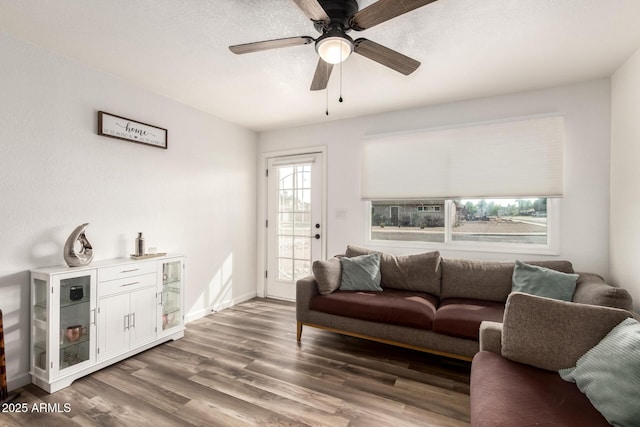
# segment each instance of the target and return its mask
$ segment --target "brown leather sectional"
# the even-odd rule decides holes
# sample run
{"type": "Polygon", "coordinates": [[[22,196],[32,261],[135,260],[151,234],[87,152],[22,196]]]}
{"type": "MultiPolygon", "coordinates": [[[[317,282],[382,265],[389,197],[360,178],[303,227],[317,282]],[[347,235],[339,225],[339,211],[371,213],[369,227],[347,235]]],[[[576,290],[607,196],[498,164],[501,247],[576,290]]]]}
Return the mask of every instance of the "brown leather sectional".
{"type": "Polygon", "coordinates": [[[629,311],[583,304],[576,304],[520,293],[512,293],[508,298],[503,323],[485,322],[480,327],[480,350],[473,359],[471,373],[470,393],[471,425],[475,427],[511,427],[541,425],[550,426],[575,426],[586,427],[611,425],[574,383],[563,381],[557,370],[575,366],[578,359],[601,340],[613,327],[632,315],[629,311]]]}
{"type": "MultiPolygon", "coordinates": [[[[382,292],[335,291],[326,295],[320,294],[316,280],[313,276],[297,281],[297,313],[298,341],[300,341],[303,326],[308,326],[470,361],[479,350],[479,328],[483,321],[502,322],[506,299],[511,292],[514,262],[479,261],[442,258],[437,251],[424,254],[404,256],[381,255],[382,292]]],[[[631,297],[626,290],[609,285],[598,275],[581,272],[573,298],[573,302],[615,307],[629,310],[633,307],[631,297]]],[[[570,261],[526,261],[528,263],[567,273],[574,273],[570,261]]],[[[351,257],[375,252],[364,248],[349,246],[344,256],[351,257]]]]}

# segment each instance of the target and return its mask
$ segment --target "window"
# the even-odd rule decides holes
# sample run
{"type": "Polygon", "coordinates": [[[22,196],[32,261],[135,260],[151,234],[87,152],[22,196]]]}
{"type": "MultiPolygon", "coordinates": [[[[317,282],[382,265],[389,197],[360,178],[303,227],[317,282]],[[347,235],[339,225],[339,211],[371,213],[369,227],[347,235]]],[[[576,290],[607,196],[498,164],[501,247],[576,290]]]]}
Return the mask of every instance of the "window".
{"type": "Polygon", "coordinates": [[[400,202],[395,201],[371,201],[371,240],[404,241],[431,242],[444,243],[444,230],[445,222],[444,213],[445,200],[425,201],[404,201],[400,202]],[[386,215],[386,212],[390,212],[394,207],[395,217],[386,215]]]}
{"type": "Polygon", "coordinates": [[[451,227],[452,241],[509,243],[524,245],[547,245],[547,199],[502,199],[498,200],[470,199],[453,202],[456,211],[455,220],[451,227]]]}
{"type": "Polygon", "coordinates": [[[564,192],[564,119],[560,116],[539,116],[498,122],[472,123],[456,127],[419,130],[370,136],[363,143],[361,153],[361,199],[370,202],[371,209],[369,242],[378,245],[408,246],[450,249],[549,254],[558,254],[558,207],[564,192]]]}
{"type": "Polygon", "coordinates": [[[417,211],[420,212],[440,212],[441,210],[441,206],[432,206],[421,205],[417,206],[417,211]]]}
{"type": "Polygon", "coordinates": [[[431,243],[443,248],[454,249],[538,253],[552,253],[556,252],[555,223],[557,199],[537,198],[521,198],[517,199],[471,199],[386,201],[382,200],[371,201],[370,234],[370,241],[375,244],[386,242],[408,246],[413,246],[431,243]]]}

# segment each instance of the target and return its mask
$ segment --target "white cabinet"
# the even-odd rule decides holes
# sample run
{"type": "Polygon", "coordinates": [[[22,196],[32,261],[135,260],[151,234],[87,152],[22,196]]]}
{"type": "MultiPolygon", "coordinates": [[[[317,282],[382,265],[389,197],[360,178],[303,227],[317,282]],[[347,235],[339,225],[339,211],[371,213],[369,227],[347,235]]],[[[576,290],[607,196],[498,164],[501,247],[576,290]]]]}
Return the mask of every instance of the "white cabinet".
{"type": "Polygon", "coordinates": [[[31,368],[32,382],[48,392],[54,392],[69,385],[76,379],[163,342],[183,337],[184,331],[184,256],[165,256],[141,261],[122,259],[100,262],[84,267],[57,267],[31,270],[31,368]]]}
{"type": "Polygon", "coordinates": [[[97,309],[98,317],[98,346],[97,353],[98,361],[102,361],[152,341],[156,339],[158,322],[157,315],[157,307],[158,291],[157,274],[158,266],[155,261],[144,261],[132,268],[129,264],[115,269],[111,268],[98,271],[98,305],[97,309]]]}

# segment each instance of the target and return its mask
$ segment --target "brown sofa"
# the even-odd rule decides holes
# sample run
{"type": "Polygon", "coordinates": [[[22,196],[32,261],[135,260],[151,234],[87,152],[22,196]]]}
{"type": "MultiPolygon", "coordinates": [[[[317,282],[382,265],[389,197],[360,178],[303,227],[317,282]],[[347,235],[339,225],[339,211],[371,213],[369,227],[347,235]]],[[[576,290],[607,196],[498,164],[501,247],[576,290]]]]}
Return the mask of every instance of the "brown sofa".
{"type": "Polygon", "coordinates": [[[577,359],[598,343],[612,328],[631,315],[629,311],[582,304],[577,304],[543,298],[521,293],[513,293],[508,297],[503,323],[483,322],[480,329],[480,351],[473,358],[470,383],[471,425],[477,427],[512,427],[538,425],[559,426],[610,426],[608,422],[592,405],[586,395],[582,393],[574,383],[563,381],[557,370],[575,366],[577,359]]]}
{"type": "MultiPolygon", "coordinates": [[[[438,252],[405,256],[381,255],[380,268],[383,292],[336,291],[321,295],[316,277],[311,276],[297,281],[297,340],[301,340],[303,325],[465,360],[470,360],[479,351],[479,328],[482,321],[502,322],[506,299],[511,292],[514,262],[491,262],[441,258],[438,252]]],[[[601,277],[594,274],[581,273],[572,300],[580,303],[616,307],[628,310],[632,309],[632,300],[627,291],[607,284],[601,277]]],[[[526,261],[530,263],[566,273],[573,273],[573,267],[569,261],[526,261]]],[[[344,256],[351,257],[374,253],[366,248],[349,246],[344,256]]]]}

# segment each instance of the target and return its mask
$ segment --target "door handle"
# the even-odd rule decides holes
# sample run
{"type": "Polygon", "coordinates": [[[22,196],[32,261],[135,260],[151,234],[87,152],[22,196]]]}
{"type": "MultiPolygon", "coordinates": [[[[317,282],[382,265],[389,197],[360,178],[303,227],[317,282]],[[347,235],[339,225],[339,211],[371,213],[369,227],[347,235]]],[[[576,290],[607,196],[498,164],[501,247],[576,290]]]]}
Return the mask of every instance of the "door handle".
{"type": "Polygon", "coordinates": [[[138,281],[134,282],[133,282],[125,284],[120,285],[120,287],[125,287],[135,285],[141,283],[138,281]]]}

